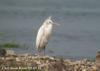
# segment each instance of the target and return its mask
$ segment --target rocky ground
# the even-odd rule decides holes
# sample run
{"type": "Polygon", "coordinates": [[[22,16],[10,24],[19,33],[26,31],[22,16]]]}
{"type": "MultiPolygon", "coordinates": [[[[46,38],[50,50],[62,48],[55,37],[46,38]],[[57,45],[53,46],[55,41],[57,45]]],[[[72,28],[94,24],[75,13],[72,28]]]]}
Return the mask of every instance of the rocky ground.
{"type": "Polygon", "coordinates": [[[97,67],[96,66],[95,62],[92,62],[86,59],[73,61],[69,59],[65,59],[53,57],[47,56],[32,56],[27,54],[25,55],[18,55],[20,56],[14,55],[9,55],[5,57],[1,57],[0,60],[0,71],[17,71],[15,70],[20,71],[99,71],[97,67]]]}
{"type": "Polygon", "coordinates": [[[0,71],[100,71],[100,52],[97,53],[95,61],[91,61],[87,59],[77,60],[66,59],[54,57],[48,56],[41,56],[33,55],[35,56],[28,54],[24,54],[20,55],[22,54],[18,55],[18,54],[16,55],[13,51],[9,50],[6,51],[2,50],[4,51],[0,51],[0,71]]]}

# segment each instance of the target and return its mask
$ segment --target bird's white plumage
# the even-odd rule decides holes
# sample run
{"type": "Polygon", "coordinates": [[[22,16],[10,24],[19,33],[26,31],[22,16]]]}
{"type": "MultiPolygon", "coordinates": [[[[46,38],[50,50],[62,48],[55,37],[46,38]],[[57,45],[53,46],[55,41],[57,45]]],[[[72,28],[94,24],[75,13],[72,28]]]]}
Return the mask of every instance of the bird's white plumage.
{"type": "Polygon", "coordinates": [[[53,22],[51,19],[51,17],[50,17],[46,19],[43,24],[39,29],[37,34],[36,43],[36,48],[37,48],[39,52],[43,50],[45,50],[45,48],[50,38],[52,32],[53,22]]]}
{"type": "Polygon", "coordinates": [[[46,46],[47,43],[51,35],[52,31],[52,25],[46,26],[42,25],[39,30],[37,36],[36,43],[36,47],[40,49],[41,49],[45,46],[46,46]]]}

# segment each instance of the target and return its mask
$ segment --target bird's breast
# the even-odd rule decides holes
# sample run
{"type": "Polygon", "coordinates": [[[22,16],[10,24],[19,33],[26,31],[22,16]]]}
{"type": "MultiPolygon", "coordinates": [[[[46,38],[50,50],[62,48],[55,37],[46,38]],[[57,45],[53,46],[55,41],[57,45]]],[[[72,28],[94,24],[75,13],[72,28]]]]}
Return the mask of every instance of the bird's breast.
{"type": "Polygon", "coordinates": [[[50,35],[52,32],[52,25],[50,25],[52,24],[48,25],[45,29],[46,34],[50,35]]]}

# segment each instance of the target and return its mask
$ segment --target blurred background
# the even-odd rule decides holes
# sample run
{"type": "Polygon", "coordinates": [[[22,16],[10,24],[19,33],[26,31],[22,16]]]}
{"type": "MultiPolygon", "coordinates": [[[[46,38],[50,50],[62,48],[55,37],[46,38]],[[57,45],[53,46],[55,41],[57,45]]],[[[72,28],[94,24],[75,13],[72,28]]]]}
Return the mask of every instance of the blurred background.
{"type": "Polygon", "coordinates": [[[11,42],[15,42],[23,45],[23,47],[19,48],[10,48],[13,50],[17,53],[29,53],[34,54],[36,53],[35,44],[35,40],[37,33],[38,29],[42,24],[45,19],[49,16],[52,16],[54,21],[55,21],[60,24],[62,24],[58,27],[54,26],[52,37],[47,46],[46,53],[48,55],[66,57],[64,58],[71,57],[93,57],[91,58],[95,57],[96,53],[96,52],[100,50],[100,0],[0,0],[0,43],[11,42]]]}

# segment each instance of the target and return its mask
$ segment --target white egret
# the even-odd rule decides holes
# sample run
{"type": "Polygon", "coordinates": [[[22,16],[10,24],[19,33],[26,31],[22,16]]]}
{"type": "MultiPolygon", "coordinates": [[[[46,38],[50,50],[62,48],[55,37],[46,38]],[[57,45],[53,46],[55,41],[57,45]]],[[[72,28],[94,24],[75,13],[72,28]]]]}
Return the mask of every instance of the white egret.
{"type": "Polygon", "coordinates": [[[43,52],[45,56],[45,48],[49,40],[52,33],[53,24],[55,24],[59,25],[60,24],[55,23],[51,20],[51,16],[47,18],[43,23],[43,26],[42,24],[38,31],[36,41],[36,46],[39,56],[42,51],[43,51],[43,52]]]}

